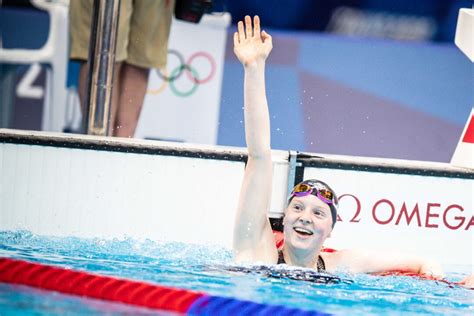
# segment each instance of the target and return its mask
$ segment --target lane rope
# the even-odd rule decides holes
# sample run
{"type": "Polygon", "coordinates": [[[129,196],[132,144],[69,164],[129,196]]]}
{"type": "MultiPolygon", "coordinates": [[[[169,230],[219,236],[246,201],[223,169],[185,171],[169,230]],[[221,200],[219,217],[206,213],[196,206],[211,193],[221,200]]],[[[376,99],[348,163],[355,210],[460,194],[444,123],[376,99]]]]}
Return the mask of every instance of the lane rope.
{"type": "Polygon", "coordinates": [[[0,258],[0,282],[25,285],[37,288],[73,295],[123,303],[138,306],[190,315],[245,315],[254,314],[271,316],[290,315],[308,316],[313,315],[330,315],[316,311],[309,311],[277,305],[270,305],[230,298],[208,295],[204,293],[142,282],[100,275],[82,271],[75,271],[70,269],[8,258],[0,258]]]}

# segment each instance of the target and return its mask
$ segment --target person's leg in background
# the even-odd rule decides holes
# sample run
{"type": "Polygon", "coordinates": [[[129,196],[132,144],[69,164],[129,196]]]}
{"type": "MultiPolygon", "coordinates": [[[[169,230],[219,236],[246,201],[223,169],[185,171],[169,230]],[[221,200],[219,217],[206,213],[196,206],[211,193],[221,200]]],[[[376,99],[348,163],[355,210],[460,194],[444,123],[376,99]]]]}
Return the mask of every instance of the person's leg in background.
{"type": "MultiPolygon", "coordinates": [[[[93,7],[93,0],[85,1],[71,1],[69,14],[70,24],[70,37],[71,41],[70,58],[81,61],[81,65],[79,74],[78,91],[81,107],[81,111],[84,115],[85,112],[87,84],[88,68],[87,58],[88,60],[91,19],[93,7]]],[[[116,47],[116,62],[114,68],[114,72],[111,107],[110,110],[108,135],[113,135],[113,130],[120,101],[121,82],[123,62],[127,57],[127,52],[128,38],[130,30],[130,20],[132,13],[132,0],[121,0],[119,23],[116,47]]]]}
{"type": "MultiPolygon", "coordinates": [[[[168,48],[168,42],[172,13],[174,9],[174,0],[142,0],[138,1],[122,0],[121,2],[116,51],[116,66],[114,70],[113,91],[109,125],[109,135],[124,137],[133,137],[138,123],[141,110],[147,89],[149,68],[165,68],[168,48]]],[[[71,1],[70,5],[71,59],[87,60],[92,9],[92,0],[87,1],[71,1]]],[[[81,67],[79,78],[79,91],[80,101],[83,106],[86,92],[87,74],[87,64],[85,61],[81,67]]],[[[85,109],[81,109],[84,114],[85,109]]]]}
{"type": "Polygon", "coordinates": [[[151,68],[165,68],[168,48],[168,42],[172,13],[174,9],[174,0],[142,0],[133,2],[133,12],[131,18],[126,60],[122,67],[119,84],[121,88],[117,113],[117,117],[115,121],[114,136],[126,137],[133,137],[136,130],[147,89],[149,72],[151,68]]]}
{"type": "Polygon", "coordinates": [[[113,116],[111,116],[111,124],[113,121],[113,130],[111,135],[119,137],[133,137],[138,123],[140,114],[147,89],[149,69],[132,65],[125,62],[122,67],[120,74],[120,80],[119,85],[121,89],[118,93],[115,93],[119,89],[114,89],[114,94],[118,94],[118,99],[117,106],[114,106],[115,112],[113,116]]]}

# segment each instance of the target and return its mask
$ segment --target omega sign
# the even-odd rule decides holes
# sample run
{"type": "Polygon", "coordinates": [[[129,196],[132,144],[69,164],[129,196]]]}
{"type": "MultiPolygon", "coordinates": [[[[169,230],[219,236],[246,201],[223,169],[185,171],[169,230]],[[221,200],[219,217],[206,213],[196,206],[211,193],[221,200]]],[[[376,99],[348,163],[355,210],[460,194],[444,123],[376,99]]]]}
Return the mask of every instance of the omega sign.
{"type": "Polygon", "coordinates": [[[431,229],[446,228],[450,230],[470,230],[474,225],[474,216],[470,216],[463,206],[456,204],[442,204],[433,202],[423,203],[416,202],[415,204],[398,201],[394,202],[389,199],[382,198],[368,205],[363,205],[360,198],[352,194],[344,194],[339,197],[340,207],[338,221],[357,223],[368,220],[380,225],[401,225],[426,228],[431,229]]]}

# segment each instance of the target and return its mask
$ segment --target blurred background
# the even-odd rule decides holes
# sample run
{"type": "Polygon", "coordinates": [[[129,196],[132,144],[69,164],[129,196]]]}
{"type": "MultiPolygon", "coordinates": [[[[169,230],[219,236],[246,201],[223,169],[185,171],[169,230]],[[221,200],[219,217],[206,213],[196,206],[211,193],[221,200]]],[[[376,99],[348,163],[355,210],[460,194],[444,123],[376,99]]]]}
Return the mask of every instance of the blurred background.
{"type": "MultiPolygon", "coordinates": [[[[213,11],[228,11],[232,18],[226,42],[222,76],[220,84],[216,144],[230,146],[245,146],[243,123],[243,69],[233,54],[231,37],[236,23],[246,15],[259,15],[264,29],[273,35],[274,49],[267,63],[267,93],[270,109],[272,129],[272,147],[276,149],[305,151],[323,153],[449,162],[474,103],[473,64],[453,44],[459,8],[472,8],[472,1],[456,0],[325,0],[271,1],[255,0],[225,1],[215,0],[213,11]]],[[[4,48],[37,48],[42,46],[48,37],[49,14],[35,8],[26,0],[3,0],[0,15],[2,44],[4,48]]],[[[14,105],[9,128],[40,130],[44,99],[16,93],[13,98],[14,105]]],[[[77,67],[69,63],[67,85],[72,88],[76,85],[77,67]]],[[[30,84],[38,86],[45,86],[45,72],[41,69],[30,84]]],[[[14,69],[17,86],[29,68],[23,65],[14,69]]],[[[4,75],[9,68],[2,64],[0,69],[4,75]]],[[[161,138],[145,134],[139,137],[157,139],[161,138]]],[[[193,34],[188,34],[186,40],[192,42],[193,34]]],[[[178,137],[168,137],[173,140],[187,141],[178,137]]],[[[194,101],[192,106],[199,107],[194,101]]]]}
{"type": "MultiPolygon", "coordinates": [[[[226,11],[230,13],[234,23],[248,14],[259,15],[268,28],[285,30],[326,32],[331,33],[368,37],[388,38],[399,40],[405,40],[453,42],[457,17],[459,9],[472,6],[472,1],[466,0],[400,0],[396,1],[384,0],[300,0],[296,1],[286,0],[271,1],[259,0],[245,0],[235,1],[213,0],[213,11],[226,11]]],[[[34,9],[29,0],[1,0],[2,5],[34,9]]]]}
{"type": "Polygon", "coordinates": [[[233,21],[237,21],[247,14],[258,14],[269,28],[274,28],[298,31],[315,31],[355,36],[404,40],[453,42],[458,12],[461,7],[472,7],[472,1],[458,0],[401,0],[397,1],[383,0],[302,0],[296,1],[284,0],[280,1],[244,0],[242,1],[228,1],[226,5],[233,18],[233,21]]]}

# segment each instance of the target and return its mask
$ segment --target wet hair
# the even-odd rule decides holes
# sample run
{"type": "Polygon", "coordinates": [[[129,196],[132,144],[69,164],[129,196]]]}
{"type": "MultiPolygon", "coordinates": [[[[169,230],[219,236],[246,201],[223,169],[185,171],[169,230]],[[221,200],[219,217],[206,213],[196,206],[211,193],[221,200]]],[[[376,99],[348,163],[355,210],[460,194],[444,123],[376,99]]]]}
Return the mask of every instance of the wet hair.
{"type": "MultiPolygon", "coordinates": [[[[338,199],[336,194],[329,185],[324,182],[320,180],[314,179],[309,179],[301,182],[296,185],[303,184],[311,185],[309,186],[313,187],[317,183],[321,185],[331,192],[334,196],[333,203],[330,204],[324,203],[328,205],[331,211],[332,218],[333,224],[332,222],[332,227],[333,229],[335,225],[337,220],[338,203],[338,199]]],[[[290,195],[288,199],[288,201],[287,205],[289,205],[292,200],[295,196],[294,195],[290,195]]],[[[316,196],[315,194],[311,193],[312,194],[316,196]]]]}

